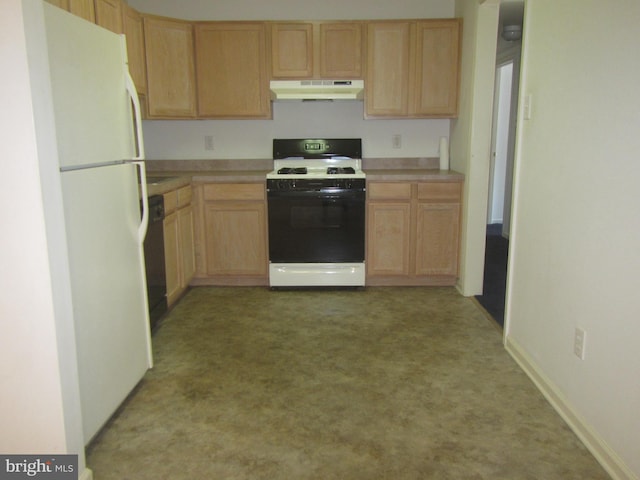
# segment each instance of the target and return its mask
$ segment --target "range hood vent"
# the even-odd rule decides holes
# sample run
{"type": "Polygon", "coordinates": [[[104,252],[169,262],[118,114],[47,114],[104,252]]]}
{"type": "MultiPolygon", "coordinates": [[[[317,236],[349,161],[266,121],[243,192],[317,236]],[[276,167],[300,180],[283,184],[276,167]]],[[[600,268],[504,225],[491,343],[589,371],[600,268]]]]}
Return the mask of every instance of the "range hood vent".
{"type": "Polygon", "coordinates": [[[364,80],[275,80],[270,82],[271,96],[273,100],[362,100],[364,95],[364,80]]]}

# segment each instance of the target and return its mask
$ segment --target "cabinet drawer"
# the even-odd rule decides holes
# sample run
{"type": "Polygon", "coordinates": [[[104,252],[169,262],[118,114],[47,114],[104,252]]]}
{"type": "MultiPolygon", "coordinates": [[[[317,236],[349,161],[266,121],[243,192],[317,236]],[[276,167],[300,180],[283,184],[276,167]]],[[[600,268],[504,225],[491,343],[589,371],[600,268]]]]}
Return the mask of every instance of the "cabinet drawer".
{"type": "Polygon", "coordinates": [[[410,200],[411,196],[411,183],[402,183],[370,182],[367,187],[370,200],[385,199],[403,199],[410,200]]]}
{"type": "Polygon", "coordinates": [[[192,200],[192,189],[190,185],[188,186],[182,187],[177,190],[177,208],[182,208],[190,204],[192,200]]]}
{"type": "Polygon", "coordinates": [[[265,200],[265,183],[216,183],[214,184],[208,184],[204,185],[204,201],[229,200],[265,200]]]}
{"type": "Polygon", "coordinates": [[[176,190],[172,190],[163,194],[164,202],[164,207],[165,215],[169,214],[176,210],[178,202],[178,196],[176,190]]]}
{"type": "Polygon", "coordinates": [[[460,201],[460,198],[462,183],[426,182],[418,184],[418,200],[441,201],[460,201]]]}

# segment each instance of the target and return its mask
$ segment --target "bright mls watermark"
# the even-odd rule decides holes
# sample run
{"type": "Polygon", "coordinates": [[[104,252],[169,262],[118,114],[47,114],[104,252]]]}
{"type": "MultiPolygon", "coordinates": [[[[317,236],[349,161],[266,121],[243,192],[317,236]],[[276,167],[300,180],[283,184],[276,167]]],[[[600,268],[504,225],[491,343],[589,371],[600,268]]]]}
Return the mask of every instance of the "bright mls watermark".
{"type": "Polygon", "coordinates": [[[76,480],[78,476],[78,455],[8,455],[0,454],[0,480],[36,479],[59,480],[76,480]]]}

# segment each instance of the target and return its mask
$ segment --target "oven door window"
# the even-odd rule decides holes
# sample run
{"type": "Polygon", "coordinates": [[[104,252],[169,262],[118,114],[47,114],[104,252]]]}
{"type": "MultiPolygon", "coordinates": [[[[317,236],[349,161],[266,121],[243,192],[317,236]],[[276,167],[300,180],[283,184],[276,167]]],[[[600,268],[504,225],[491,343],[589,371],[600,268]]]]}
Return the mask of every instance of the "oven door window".
{"type": "Polygon", "coordinates": [[[297,192],[291,196],[283,192],[268,198],[269,222],[269,239],[270,261],[278,263],[318,263],[363,262],[364,256],[365,192],[348,192],[343,195],[326,197],[317,194],[301,195],[297,192]]]}

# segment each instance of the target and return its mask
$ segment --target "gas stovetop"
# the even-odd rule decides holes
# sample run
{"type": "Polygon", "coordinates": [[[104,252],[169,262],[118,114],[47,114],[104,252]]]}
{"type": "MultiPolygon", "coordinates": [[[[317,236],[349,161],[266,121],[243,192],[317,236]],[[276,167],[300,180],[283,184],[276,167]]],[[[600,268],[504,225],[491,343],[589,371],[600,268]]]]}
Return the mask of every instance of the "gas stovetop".
{"type": "MultiPolygon", "coordinates": [[[[309,169],[306,167],[283,167],[279,169],[275,172],[279,175],[305,175],[309,174],[309,169]]],[[[352,175],[356,174],[354,167],[339,167],[333,166],[335,167],[328,167],[323,171],[327,175],[346,175],[344,174],[352,175]]]]}
{"type": "Polygon", "coordinates": [[[293,179],[308,178],[366,178],[361,166],[361,139],[273,139],[274,170],[267,175],[267,179],[284,179],[289,178],[293,179]]]}

